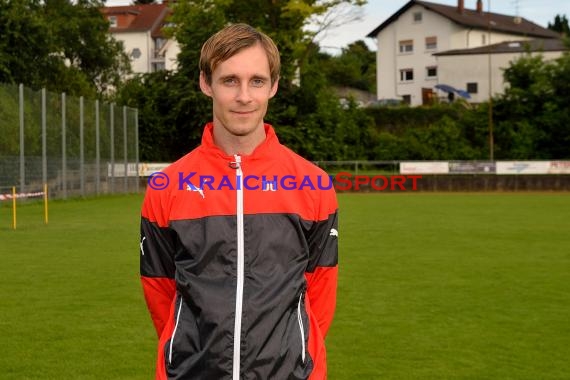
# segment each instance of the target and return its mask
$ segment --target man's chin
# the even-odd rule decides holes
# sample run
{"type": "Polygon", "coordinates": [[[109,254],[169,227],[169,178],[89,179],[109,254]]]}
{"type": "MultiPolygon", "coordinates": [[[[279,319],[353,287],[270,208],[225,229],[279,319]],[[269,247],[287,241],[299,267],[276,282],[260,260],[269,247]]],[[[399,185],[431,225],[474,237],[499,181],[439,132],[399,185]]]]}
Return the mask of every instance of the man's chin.
{"type": "Polygon", "coordinates": [[[237,136],[246,136],[251,134],[259,128],[259,126],[264,124],[257,121],[251,120],[232,120],[232,124],[229,129],[231,133],[237,136]]]}

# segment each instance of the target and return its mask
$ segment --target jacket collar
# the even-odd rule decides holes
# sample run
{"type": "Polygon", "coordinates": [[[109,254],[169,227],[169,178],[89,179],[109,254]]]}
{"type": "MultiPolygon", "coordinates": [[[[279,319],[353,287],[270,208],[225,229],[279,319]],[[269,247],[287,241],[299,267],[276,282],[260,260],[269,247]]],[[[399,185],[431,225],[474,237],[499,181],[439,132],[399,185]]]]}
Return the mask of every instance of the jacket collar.
{"type": "MultiPolygon", "coordinates": [[[[264,141],[258,145],[250,155],[242,155],[242,161],[245,161],[261,159],[267,159],[273,155],[277,146],[280,145],[278,138],[273,128],[270,124],[264,124],[264,127],[266,136],[264,141]]],[[[211,122],[205,125],[200,148],[206,153],[215,155],[228,160],[233,160],[234,157],[228,155],[214,143],[213,130],[213,123],[211,122]]]]}

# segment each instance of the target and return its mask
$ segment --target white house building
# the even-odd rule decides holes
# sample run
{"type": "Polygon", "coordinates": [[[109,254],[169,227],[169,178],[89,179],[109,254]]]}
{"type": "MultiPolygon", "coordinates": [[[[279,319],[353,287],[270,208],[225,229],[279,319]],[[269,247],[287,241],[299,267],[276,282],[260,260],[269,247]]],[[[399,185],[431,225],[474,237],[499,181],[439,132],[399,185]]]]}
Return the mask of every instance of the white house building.
{"type": "MultiPolygon", "coordinates": [[[[478,83],[477,94],[472,101],[482,101],[488,98],[489,90],[482,83],[489,78],[488,61],[471,61],[463,55],[442,55],[441,53],[452,51],[465,53],[466,49],[478,48],[509,41],[541,40],[561,38],[558,33],[544,28],[523,18],[485,12],[482,0],[473,0],[475,9],[466,9],[464,0],[458,0],[457,7],[416,0],[411,0],[366,36],[377,39],[377,99],[399,99],[411,105],[430,104],[434,96],[443,95],[434,86],[444,84],[466,92],[474,87],[467,88],[469,83],[478,83]]],[[[501,89],[498,77],[502,75],[500,68],[508,66],[508,62],[503,66],[503,61],[492,62],[493,80],[497,82],[491,88],[501,89]]]]}
{"type": "Polygon", "coordinates": [[[553,60],[559,57],[568,49],[560,39],[520,41],[509,41],[477,48],[452,50],[435,54],[440,74],[437,80],[441,83],[448,84],[456,89],[465,88],[470,95],[469,102],[478,103],[487,100],[489,96],[503,93],[506,87],[503,77],[503,70],[511,65],[515,61],[525,55],[542,55],[545,60],[553,60]]]}
{"type": "Polygon", "coordinates": [[[111,7],[104,7],[101,11],[110,23],[110,32],[115,39],[123,42],[124,48],[131,61],[131,66],[134,73],[147,73],[162,70],[176,70],[177,66],[176,58],[179,51],[179,44],[174,40],[165,38],[162,28],[165,26],[167,17],[172,13],[166,2],[161,4],[147,4],[111,7]]]}

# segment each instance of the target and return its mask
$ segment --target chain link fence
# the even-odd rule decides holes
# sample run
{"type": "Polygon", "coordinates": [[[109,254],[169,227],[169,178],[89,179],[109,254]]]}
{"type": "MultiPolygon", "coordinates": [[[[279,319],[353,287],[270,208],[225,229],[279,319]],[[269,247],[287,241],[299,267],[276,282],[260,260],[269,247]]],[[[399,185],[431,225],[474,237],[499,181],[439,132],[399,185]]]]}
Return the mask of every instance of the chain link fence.
{"type": "Polygon", "coordinates": [[[139,191],[138,115],[136,109],[105,103],[95,100],[52,93],[45,90],[35,91],[23,86],[0,84],[0,194],[8,194],[14,186],[19,194],[33,193],[42,190],[46,184],[50,199],[65,199],[71,196],[80,196],[135,192],[139,191]]]}

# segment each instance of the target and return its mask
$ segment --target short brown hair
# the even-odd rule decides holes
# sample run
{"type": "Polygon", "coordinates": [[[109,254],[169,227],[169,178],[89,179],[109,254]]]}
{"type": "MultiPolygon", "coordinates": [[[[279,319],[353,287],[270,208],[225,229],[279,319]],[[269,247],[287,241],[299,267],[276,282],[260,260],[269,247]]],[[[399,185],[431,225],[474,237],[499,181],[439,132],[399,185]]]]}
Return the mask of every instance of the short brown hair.
{"type": "Polygon", "coordinates": [[[272,84],[278,80],[280,71],[280,55],[277,47],[271,38],[265,34],[246,24],[242,23],[230,25],[222,29],[213,35],[206,41],[202,47],[199,63],[199,69],[204,73],[207,83],[211,84],[213,72],[220,63],[230,58],[243,49],[259,44],[264,48],[268,59],[272,84]]]}

